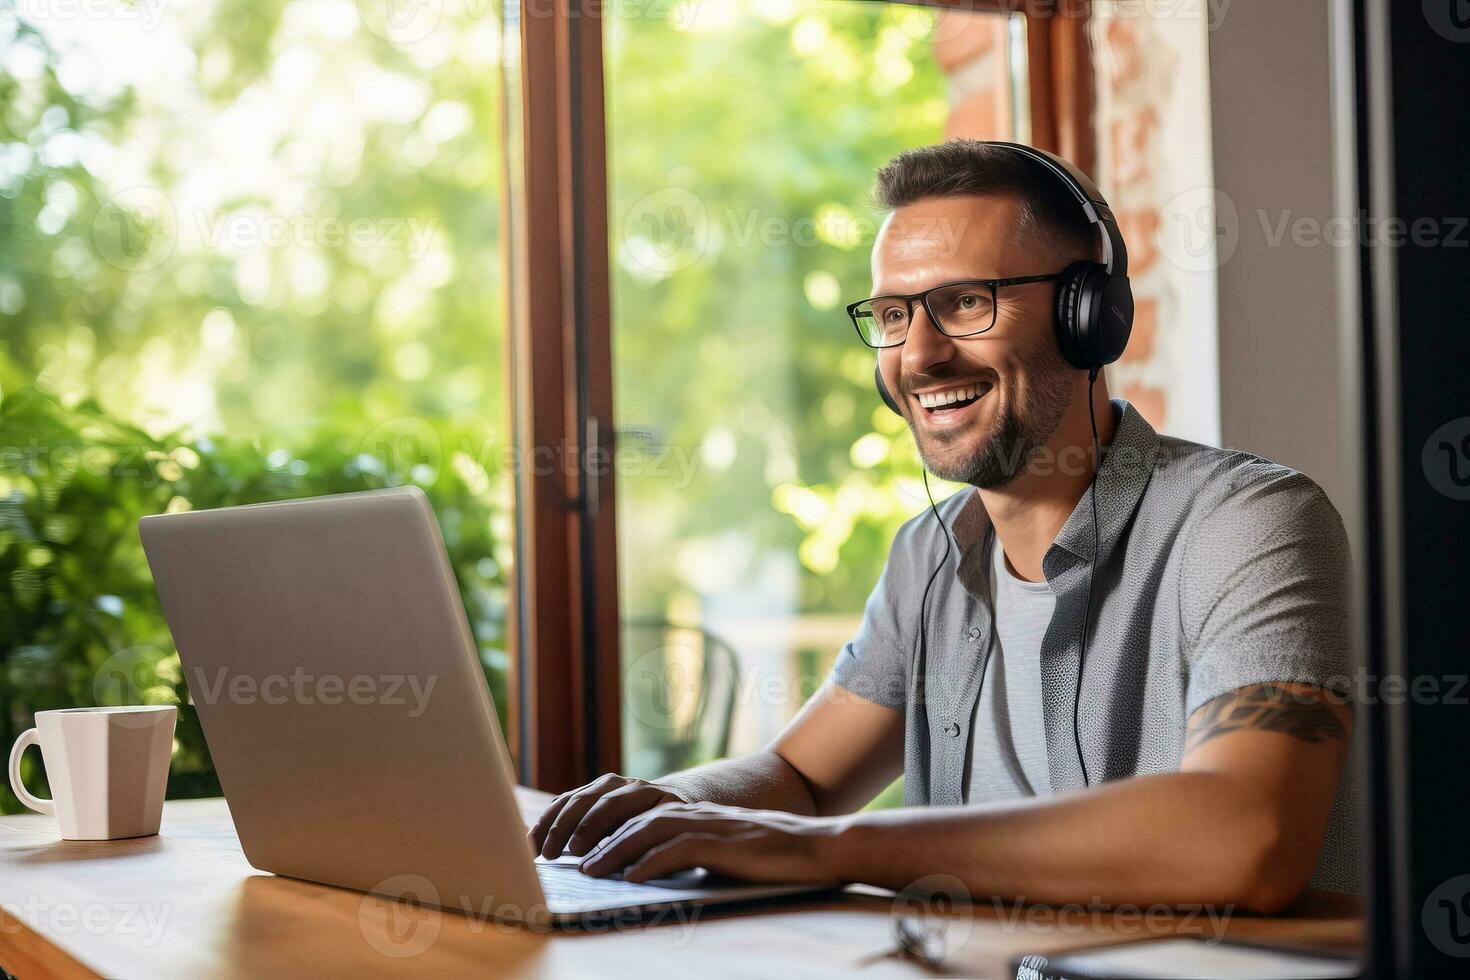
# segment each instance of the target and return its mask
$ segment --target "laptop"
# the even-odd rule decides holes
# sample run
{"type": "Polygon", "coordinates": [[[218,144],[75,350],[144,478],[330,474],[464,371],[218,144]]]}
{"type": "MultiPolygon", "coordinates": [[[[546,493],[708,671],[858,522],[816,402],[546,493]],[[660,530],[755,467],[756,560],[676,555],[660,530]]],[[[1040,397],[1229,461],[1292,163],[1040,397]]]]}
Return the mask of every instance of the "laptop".
{"type": "Polygon", "coordinates": [[[422,904],[533,925],[559,925],[816,891],[812,885],[719,884],[697,871],[656,882],[638,883],[584,876],[568,854],[547,862],[533,853],[513,789],[513,769],[434,513],[421,489],[407,488],[145,517],[139,531],[197,713],[247,861],[261,871],[396,897],[409,893],[422,904]]]}

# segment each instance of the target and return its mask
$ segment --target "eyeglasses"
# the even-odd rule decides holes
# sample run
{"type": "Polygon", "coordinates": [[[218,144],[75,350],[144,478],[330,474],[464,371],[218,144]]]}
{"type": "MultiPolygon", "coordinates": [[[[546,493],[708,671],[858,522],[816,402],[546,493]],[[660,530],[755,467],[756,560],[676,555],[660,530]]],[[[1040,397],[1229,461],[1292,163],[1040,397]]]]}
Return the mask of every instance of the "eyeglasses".
{"type": "Polygon", "coordinates": [[[961,280],[942,284],[915,294],[877,296],[849,305],[846,309],[863,342],[870,347],[879,349],[901,345],[905,342],[913,317],[915,301],[921,302],[931,321],[941,333],[954,338],[973,336],[987,331],[995,325],[998,287],[1057,280],[1063,276],[1054,274],[996,279],[961,280]]]}

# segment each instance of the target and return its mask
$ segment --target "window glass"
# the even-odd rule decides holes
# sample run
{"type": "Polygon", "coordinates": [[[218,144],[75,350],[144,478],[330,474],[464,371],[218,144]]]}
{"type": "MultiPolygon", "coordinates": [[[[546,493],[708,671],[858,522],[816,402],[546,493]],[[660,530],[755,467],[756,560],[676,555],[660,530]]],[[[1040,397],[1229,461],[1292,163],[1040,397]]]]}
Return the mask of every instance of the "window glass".
{"type": "Polygon", "coordinates": [[[838,650],[852,636],[898,525],[927,505],[911,440],[902,421],[882,408],[873,386],[874,359],[846,317],[845,304],[869,295],[868,253],[881,215],[869,204],[875,170],[898,151],[953,135],[1025,139],[1023,18],[948,12],[906,5],[804,0],[729,0],[685,5],[648,5],[608,20],[607,69],[621,596],[624,621],[625,767],[643,776],[760,746],[778,732],[820,681],[838,650]]]}
{"type": "Polygon", "coordinates": [[[0,650],[5,662],[6,739],[38,709],[97,703],[182,702],[170,795],[219,792],[135,531],[140,515],[413,483],[426,488],[438,514],[497,702],[504,708],[504,605],[511,546],[502,341],[500,26],[492,6],[353,4],[350,0],[206,0],[187,4],[25,4],[0,11],[0,480],[0,650]]]}

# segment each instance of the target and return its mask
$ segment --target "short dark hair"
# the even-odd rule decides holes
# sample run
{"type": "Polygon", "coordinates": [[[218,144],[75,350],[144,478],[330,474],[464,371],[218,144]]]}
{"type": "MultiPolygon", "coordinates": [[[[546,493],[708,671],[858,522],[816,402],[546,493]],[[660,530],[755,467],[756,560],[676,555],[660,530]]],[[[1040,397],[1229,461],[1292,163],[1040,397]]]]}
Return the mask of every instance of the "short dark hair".
{"type": "Polygon", "coordinates": [[[956,138],[937,144],[906,150],[878,170],[875,197],[879,206],[889,211],[924,199],[965,196],[1000,196],[1015,199],[1021,207],[1021,232],[1065,262],[1086,258],[1100,259],[1100,236],[1066,187],[1040,164],[1016,152],[978,140],[956,138]]]}

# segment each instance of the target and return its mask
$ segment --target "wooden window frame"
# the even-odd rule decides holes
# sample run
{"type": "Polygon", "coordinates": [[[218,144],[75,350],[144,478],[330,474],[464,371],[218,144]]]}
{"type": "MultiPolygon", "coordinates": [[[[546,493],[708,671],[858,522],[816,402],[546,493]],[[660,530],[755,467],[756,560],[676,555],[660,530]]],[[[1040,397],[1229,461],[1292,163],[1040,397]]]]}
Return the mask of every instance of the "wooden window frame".
{"type": "Polygon", "coordinates": [[[875,2],[900,2],[986,14],[1022,14],[1026,19],[1028,99],[1032,146],[1058,154],[1091,175],[1096,162],[1096,141],[1093,127],[1094,101],[1093,69],[1087,32],[1091,9],[1088,0],[875,0],[875,2]]]}
{"type": "MultiPolygon", "coordinates": [[[[505,268],[509,299],[508,398],[515,441],[516,555],[509,608],[509,738],[522,783],[551,791],[565,790],[622,765],[620,636],[617,571],[607,167],[602,32],[605,0],[538,0],[505,22],[519,26],[519,85],[506,84],[507,152],[505,268]]],[[[1027,19],[1029,102],[1033,145],[1064,155],[1089,172],[1095,163],[1092,75],[1087,39],[1087,0],[919,0],[928,5],[988,13],[1023,13],[1027,19]]]]}
{"type": "Polygon", "coordinates": [[[621,743],[615,507],[611,454],[612,410],[606,168],[600,0],[544,0],[520,15],[520,103],[507,111],[521,122],[506,135],[520,144],[507,184],[512,195],[507,282],[511,282],[509,385],[516,465],[516,565],[509,608],[511,740],[521,783],[556,792],[577,785],[597,772],[621,769],[621,743]]]}

